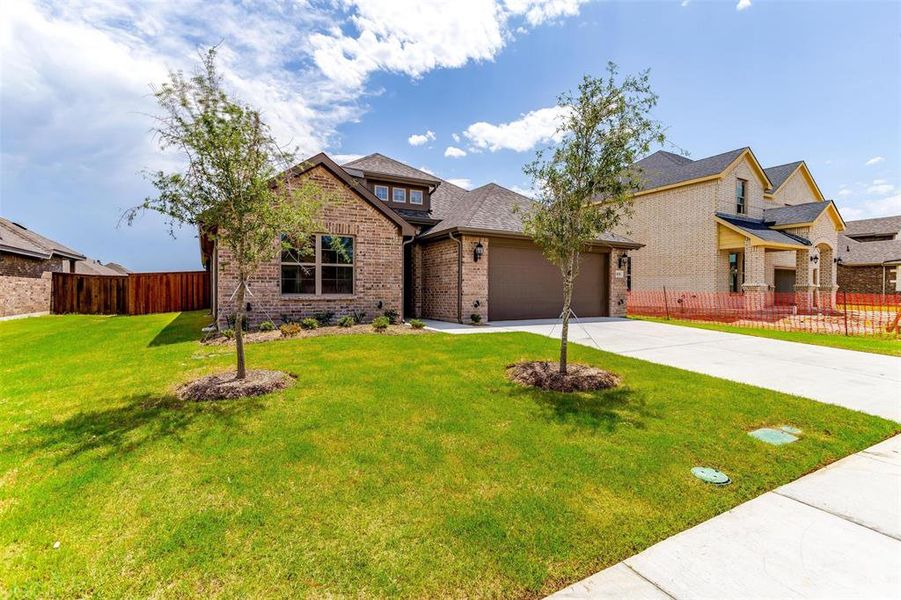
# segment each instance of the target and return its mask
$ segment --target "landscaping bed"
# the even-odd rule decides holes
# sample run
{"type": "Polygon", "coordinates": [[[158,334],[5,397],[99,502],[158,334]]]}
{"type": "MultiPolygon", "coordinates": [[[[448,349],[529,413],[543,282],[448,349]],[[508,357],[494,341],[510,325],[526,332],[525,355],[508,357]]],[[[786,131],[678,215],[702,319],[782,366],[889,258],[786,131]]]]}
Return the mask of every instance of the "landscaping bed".
{"type": "MultiPolygon", "coordinates": [[[[370,324],[356,324],[349,327],[329,326],[323,326],[312,329],[301,329],[289,334],[284,334],[278,329],[267,331],[248,331],[244,333],[244,343],[255,343],[286,339],[297,339],[312,338],[324,336],[372,334],[376,333],[370,324]]],[[[381,335],[415,335],[428,334],[433,332],[423,329],[416,329],[407,324],[394,324],[377,333],[381,335]]],[[[234,335],[227,337],[218,332],[205,337],[201,342],[206,345],[234,345],[234,335]]]]}
{"type": "Polygon", "coordinates": [[[618,374],[623,384],[608,390],[562,393],[527,388],[506,379],[505,366],[523,361],[554,361],[559,351],[558,341],[523,333],[453,335],[322,335],[248,346],[248,368],[296,373],[296,384],[268,395],[226,402],[186,402],[170,393],[175,384],[234,369],[234,353],[228,348],[201,348],[196,340],[209,315],[189,313],[135,317],[59,316],[0,322],[0,597],[264,597],[537,598],[557,590],[713,516],[898,432],[899,424],[839,407],[573,345],[569,360],[618,374]],[[774,447],[749,436],[748,431],[787,424],[804,431],[797,442],[774,447]],[[732,482],[723,488],[699,481],[690,471],[698,465],[726,472],[732,482]]]}

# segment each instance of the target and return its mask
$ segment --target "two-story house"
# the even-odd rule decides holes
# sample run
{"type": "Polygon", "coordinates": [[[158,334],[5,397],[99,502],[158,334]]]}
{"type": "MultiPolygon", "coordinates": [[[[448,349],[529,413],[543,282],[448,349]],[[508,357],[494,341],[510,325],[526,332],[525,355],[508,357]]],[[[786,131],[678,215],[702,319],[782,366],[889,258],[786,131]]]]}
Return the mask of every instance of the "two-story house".
{"type": "MultiPolygon", "coordinates": [[[[341,315],[365,313],[368,320],[389,310],[408,316],[469,323],[476,314],[481,321],[511,319],[559,317],[562,306],[562,282],[559,269],[548,262],[522,230],[522,212],[533,201],[493,182],[469,191],[389,157],[374,154],[340,165],[321,153],[292,169],[292,176],[308,178],[330,193],[320,216],[322,231],[314,236],[312,251],[305,254],[280,247],[280,240],[273,240],[272,260],[262,266],[250,282],[249,321],[255,324],[265,320],[294,319],[327,312],[341,315]],[[334,252],[335,237],[347,252],[334,252]]],[[[624,315],[628,280],[626,272],[629,251],[642,246],[625,237],[607,233],[588,246],[583,254],[572,307],[578,317],[624,315]]],[[[234,297],[237,281],[227,249],[202,238],[201,251],[211,273],[213,309],[220,325],[235,312],[234,297]]]]}
{"type": "Polygon", "coordinates": [[[644,185],[635,196],[632,216],[623,231],[646,246],[631,258],[633,289],[745,293],[752,302],[777,302],[781,295],[764,292],[794,293],[790,301],[804,308],[812,304],[831,305],[836,287],[837,234],[846,226],[833,202],[826,200],[803,160],[765,169],[748,147],[696,160],[661,150],[636,163],[644,185]]]}

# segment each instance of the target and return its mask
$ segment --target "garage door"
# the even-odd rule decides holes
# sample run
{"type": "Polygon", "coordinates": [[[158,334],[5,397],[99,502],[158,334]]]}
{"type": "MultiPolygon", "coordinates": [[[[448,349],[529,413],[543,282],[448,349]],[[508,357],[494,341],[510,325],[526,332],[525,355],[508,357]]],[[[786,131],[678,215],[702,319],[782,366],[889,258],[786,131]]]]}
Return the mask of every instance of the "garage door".
{"type": "MultiPolygon", "coordinates": [[[[489,320],[556,318],[562,311],[562,279],[558,268],[547,261],[539,249],[532,244],[512,241],[491,240],[489,247],[489,287],[488,300],[489,320]]],[[[580,317],[604,316],[608,314],[607,274],[609,270],[609,253],[585,253],[582,257],[580,271],[575,282],[572,309],[580,317]]]]}

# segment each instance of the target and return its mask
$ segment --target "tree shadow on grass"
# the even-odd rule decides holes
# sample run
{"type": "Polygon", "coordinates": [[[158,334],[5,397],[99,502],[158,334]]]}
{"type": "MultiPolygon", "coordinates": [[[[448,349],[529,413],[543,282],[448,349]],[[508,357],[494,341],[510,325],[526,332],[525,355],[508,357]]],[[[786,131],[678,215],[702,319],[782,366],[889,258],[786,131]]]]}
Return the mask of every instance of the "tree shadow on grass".
{"type": "Polygon", "coordinates": [[[176,396],[144,393],[129,396],[122,400],[110,400],[117,403],[114,408],[77,413],[61,421],[47,422],[28,429],[29,441],[24,443],[28,451],[48,451],[57,455],[57,465],[86,453],[98,452],[101,459],[112,458],[130,453],[144,446],[166,439],[181,440],[182,433],[198,418],[240,429],[239,417],[261,410],[263,404],[257,397],[206,403],[179,400],[176,396]]]}
{"type": "Polygon", "coordinates": [[[202,334],[201,329],[210,324],[212,318],[206,311],[191,311],[189,312],[181,312],[161,330],[157,334],[149,343],[148,347],[160,346],[200,340],[202,334]]]}
{"type": "Polygon", "coordinates": [[[546,419],[590,429],[612,432],[619,426],[624,425],[639,429],[646,429],[646,419],[659,417],[647,407],[644,394],[626,386],[613,389],[590,392],[576,392],[566,393],[545,391],[512,383],[512,394],[527,396],[535,402],[546,419]]]}

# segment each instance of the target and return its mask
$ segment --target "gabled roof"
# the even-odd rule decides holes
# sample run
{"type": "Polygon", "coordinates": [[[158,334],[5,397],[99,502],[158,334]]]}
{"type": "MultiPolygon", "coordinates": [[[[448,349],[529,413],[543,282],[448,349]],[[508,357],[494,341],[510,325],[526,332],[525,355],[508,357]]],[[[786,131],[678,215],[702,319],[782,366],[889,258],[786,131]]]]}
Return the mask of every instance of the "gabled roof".
{"type": "Polygon", "coordinates": [[[800,236],[770,228],[763,220],[744,218],[718,212],[714,214],[720,223],[760,243],[791,247],[801,247],[813,245],[810,241],[800,236]]]}
{"type": "Polygon", "coordinates": [[[813,177],[804,161],[793,162],[764,169],[765,173],[772,183],[770,187],[765,190],[765,197],[773,197],[785,183],[796,171],[800,171],[801,175],[805,180],[816,198],[821,201],[826,199],[813,177]]]}
{"type": "Polygon", "coordinates": [[[110,276],[116,276],[127,275],[130,271],[115,263],[110,263],[104,264],[98,260],[94,259],[88,259],[86,260],[77,262],[75,266],[75,272],[79,274],[99,275],[110,276]]]}
{"type": "Polygon", "coordinates": [[[742,157],[747,155],[762,181],[770,187],[770,181],[749,147],[743,147],[709,157],[694,160],[664,151],[658,151],[633,164],[639,170],[643,185],[637,195],[661,189],[717,178],[742,157]]]}
{"type": "Polygon", "coordinates": [[[870,242],[859,242],[840,234],[838,255],[844,266],[853,266],[901,264],[901,240],[894,240],[870,242]]]}
{"type": "Polygon", "coordinates": [[[402,235],[412,236],[415,232],[412,226],[396,212],[388,207],[366,188],[354,179],[341,167],[334,162],[324,153],[320,153],[289,169],[288,174],[297,176],[317,166],[322,166],[344,183],[359,196],[396,224],[400,228],[402,235]]]}
{"type": "Polygon", "coordinates": [[[4,218],[0,217],[0,251],[43,259],[48,259],[55,255],[75,260],[84,260],[86,256],[62,244],[34,232],[19,224],[4,218]]]}
{"type": "Polygon", "coordinates": [[[805,223],[810,223],[816,220],[828,207],[830,203],[824,202],[814,202],[797,205],[791,205],[773,208],[768,208],[764,210],[764,221],[769,225],[778,227],[782,226],[805,223]]]}
{"type": "Polygon", "coordinates": [[[396,178],[414,180],[434,185],[440,183],[440,179],[430,174],[378,153],[374,153],[367,156],[345,163],[341,167],[361,170],[367,175],[376,174],[396,178]]]}
{"type": "Polygon", "coordinates": [[[894,216],[848,221],[846,223],[845,235],[884,235],[893,234],[898,235],[901,231],[901,215],[894,216]]]}

